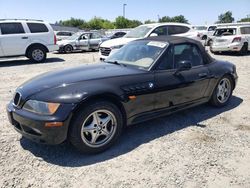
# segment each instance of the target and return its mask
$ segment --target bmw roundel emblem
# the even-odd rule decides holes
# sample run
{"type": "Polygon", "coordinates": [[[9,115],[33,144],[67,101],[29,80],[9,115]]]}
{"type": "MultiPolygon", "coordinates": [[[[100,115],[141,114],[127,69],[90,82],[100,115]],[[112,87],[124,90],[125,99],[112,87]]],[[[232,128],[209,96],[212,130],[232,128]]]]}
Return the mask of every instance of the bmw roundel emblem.
{"type": "Polygon", "coordinates": [[[152,89],[154,88],[154,85],[151,81],[149,84],[149,88],[152,89]]]}

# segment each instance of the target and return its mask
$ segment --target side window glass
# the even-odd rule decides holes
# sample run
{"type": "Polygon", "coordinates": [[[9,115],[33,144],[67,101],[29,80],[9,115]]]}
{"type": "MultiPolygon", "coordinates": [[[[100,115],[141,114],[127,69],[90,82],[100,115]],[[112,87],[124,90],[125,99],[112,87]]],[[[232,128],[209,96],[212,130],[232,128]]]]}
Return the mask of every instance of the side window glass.
{"type": "Polygon", "coordinates": [[[173,49],[171,46],[165,53],[161,59],[160,58],[160,63],[157,69],[158,70],[168,70],[173,69],[173,49]]]}
{"type": "Polygon", "coordinates": [[[214,31],[216,28],[216,26],[210,26],[208,29],[208,31],[214,31]]]}
{"type": "Polygon", "coordinates": [[[0,26],[2,35],[13,34],[20,34],[25,33],[23,27],[21,23],[1,23],[0,26]]]}
{"type": "Polygon", "coordinates": [[[241,30],[241,34],[250,34],[250,27],[243,27],[239,30],[241,30]]]}
{"type": "Polygon", "coordinates": [[[48,29],[45,24],[35,23],[27,23],[28,26],[32,34],[33,33],[41,33],[48,32],[48,29]]]}
{"type": "Polygon", "coordinates": [[[159,27],[155,29],[152,33],[156,33],[158,36],[167,35],[167,27],[163,26],[161,27],[159,27]]]}
{"type": "Polygon", "coordinates": [[[80,40],[87,40],[88,38],[89,37],[85,34],[83,34],[82,36],[81,34],[80,40]]]}
{"type": "Polygon", "coordinates": [[[178,45],[175,45],[174,50],[174,68],[178,68],[179,63],[182,61],[190,61],[193,67],[203,65],[203,59],[199,49],[195,45],[191,44],[182,44],[178,45]]]}
{"type": "Polygon", "coordinates": [[[176,34],[175,29],[175,27],[173,26],[168,26],[168,35],[172,35],[176,34]]]}
{"type": "Polygon", "coordinates": [[[102,37],[98,34],[96,33],[93,33],[91,37],[91,39],[98,39],[102,37]]]}

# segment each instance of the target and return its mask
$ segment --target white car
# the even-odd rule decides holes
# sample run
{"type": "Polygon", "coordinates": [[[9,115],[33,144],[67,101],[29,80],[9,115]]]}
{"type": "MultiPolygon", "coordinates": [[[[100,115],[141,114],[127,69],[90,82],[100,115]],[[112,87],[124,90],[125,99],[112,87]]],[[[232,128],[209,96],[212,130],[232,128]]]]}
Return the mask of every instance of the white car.
{"type": "Polygon", "coordinates": [[[191,25],[178,23],[156,23],[152,24],[147,24],[139,26],[133,29],[127,34],[124,37],[116,39],[113,39],[103,42],[100,46],[99,52],[101,61],[106,59],[106,58],[115,52],[120,48],[129,42],[137,39],[144,38],[152,36],[169,35],[179,36],[192,38],[200,41],[200,39],[198,35],[198,32],[193,29],[191,25]]]}
{"type": "Polygon", "coordinates": [[[209,41],[209,40],[214,33],[217,27],[217,25],[211,25],[207,26],[203,25],[195,25],[197,26],[193,26],[193,29],[197,30],[199,33],[199,38],[200,36],[201,40],[205,40],[206,42],[204,43],[208,44],[212,41],[209,41]]]}
{"type": "Polygon", "coordinates": [[[55,31],[55,34],[57,38],[57,42],[58,41],[64,40],[68,38],[74,34],[74,32],[70,31],[55,31]]]}
{"type": "Polygon", "coordinates": [[[0,58],[12,57],[21,56],[25,56],[30,59],[34,62],[41,62],[45,61],[47,52],[57,51],[59,47],[56,44],[56,37],[52,28],[50,24],[42,21],[25,19],[25,20],[18,19],[16,20],[2,19],[0,22],[0,58]]]}
{"type": "Polygon", "coordinates": [[[215,32],[214,35],[213,41],[210,47],[210,51],[213,53],[220,52],[231,51],[238,52],[243,55],[247,53],[250,48],[250,24],[248,25],[242,25],[228,26],[218,27],[215,32]]]}

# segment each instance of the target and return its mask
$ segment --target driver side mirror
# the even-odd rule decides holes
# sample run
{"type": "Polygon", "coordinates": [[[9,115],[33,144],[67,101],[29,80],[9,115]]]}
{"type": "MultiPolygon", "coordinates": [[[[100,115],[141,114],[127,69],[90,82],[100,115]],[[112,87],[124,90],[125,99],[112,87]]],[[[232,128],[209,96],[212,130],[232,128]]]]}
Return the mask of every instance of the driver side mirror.
{"type": "Polygon", "coordinates": [[[183,71],[190,70],[192,67],[191,61],[187,60],[182,60],[184,61],[179,61],[177,64],[177,69],[175,73],[175,74],[179,74],[178,73],[183,71]]]}

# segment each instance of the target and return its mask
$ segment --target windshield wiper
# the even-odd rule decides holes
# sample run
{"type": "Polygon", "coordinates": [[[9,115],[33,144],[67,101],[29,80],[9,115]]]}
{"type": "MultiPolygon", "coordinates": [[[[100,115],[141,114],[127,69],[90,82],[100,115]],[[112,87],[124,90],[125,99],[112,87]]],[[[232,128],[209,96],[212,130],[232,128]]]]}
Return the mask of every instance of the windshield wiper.
{"type": "Polygon", "coordinates": [[[104,61],[104,62],[113,64],[122,66],[126,67],[126,65],[118,62],[119,61],[104,61]]]}

